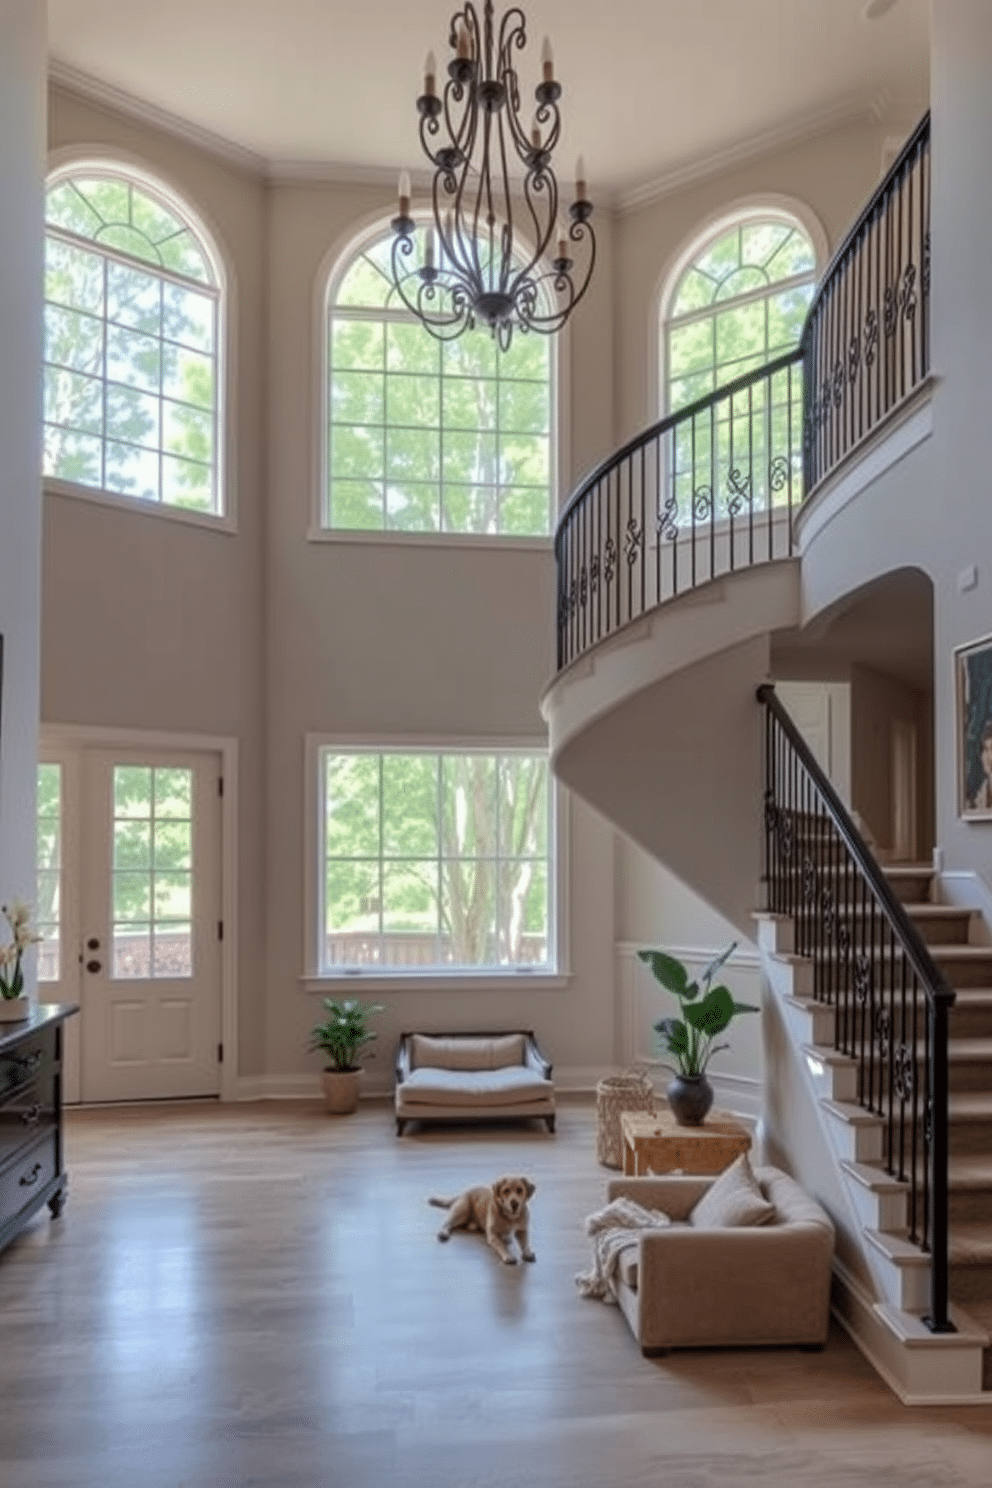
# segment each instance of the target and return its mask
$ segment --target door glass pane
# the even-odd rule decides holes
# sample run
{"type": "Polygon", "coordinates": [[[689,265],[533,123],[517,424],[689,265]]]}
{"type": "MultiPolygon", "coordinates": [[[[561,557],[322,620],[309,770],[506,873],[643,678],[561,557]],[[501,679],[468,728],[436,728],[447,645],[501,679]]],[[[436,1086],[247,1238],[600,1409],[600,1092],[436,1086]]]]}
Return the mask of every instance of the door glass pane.
{"type": "Polygon", "coordinates": [[[118,765],[114,767],[113,794],[112,941],[111,971],[114,978],[190,978],[193,974],[191,918],[193,913],[193,782],[191,769],[118,765]]]}
{"type": "Polygon", "coordinates": [[[37,973],[39,982],[59,981],[61,973],[61,941],[60,937],[61,907],[62,767],[54,763],[42,763],[38,769],[37,806],[37,850],[36,929],[42,938],[38,948],[37,973]]]}

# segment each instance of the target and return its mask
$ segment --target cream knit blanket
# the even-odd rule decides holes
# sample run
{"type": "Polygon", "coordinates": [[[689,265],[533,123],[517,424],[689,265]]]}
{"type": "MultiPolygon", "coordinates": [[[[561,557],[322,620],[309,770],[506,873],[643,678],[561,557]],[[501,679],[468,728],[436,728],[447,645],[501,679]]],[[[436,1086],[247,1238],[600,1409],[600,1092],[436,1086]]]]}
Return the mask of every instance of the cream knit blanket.
{"type": "Polygon", "coordinates": [[[639,1231],[666,1228],[671,1222],[669,1216],[661,1211],[648,1209],[630,1199],[619,1197],[589,1216],[585,1224],[586,1231],[592,1238],[592,1265],[589,1271],[575,1274],[575,1282],[582,1296],[616,1304],[616,1298],[610,1284],[616,1277],[622,1252],[637,1245],[639,1231]]]}

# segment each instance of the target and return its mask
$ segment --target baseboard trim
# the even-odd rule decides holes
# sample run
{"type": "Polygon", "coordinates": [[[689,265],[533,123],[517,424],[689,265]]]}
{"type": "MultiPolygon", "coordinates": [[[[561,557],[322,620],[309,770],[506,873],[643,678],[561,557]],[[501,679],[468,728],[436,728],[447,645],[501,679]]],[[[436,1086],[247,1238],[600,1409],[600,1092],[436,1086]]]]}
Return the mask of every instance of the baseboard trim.
{"type": "MultiPolygon", "coordinates": [[[[981,1390],[981,1348],[966,1335],[934,1335],[910,1345],[901,1340],[886,1321],[879,1307],[836,1255],[833,1264],[832,1314],[864,1356],[903,1405],[912,1406],[991,1405],[992,1394],[981,1390]],[[976,1389],[942,1390],[935,1378],[933,1390],[921,1388],[927,1371],[922,1362],[926,1357],[943,1372],[957,1364],[957,1372],[977,1374],[976,1389]]],[[[962,1318],[961,1322],[967,1329],[969,1320],[962,1318]]]]}
{"type": "MultiPolygon", "coordinates": [[[[315,1100],[323,1098],[319,1074],[291,1074],[239,1077],[232,1099],[243,1102],[266,1100],[315,1100]]],[[[711,1077],[714,1088],[716,1106],[754,1125],[761,1116],[762,1083],[753,1078],[713,1073],[711,1077]]],[[[601,1078],[621,1073],[620,1066],[581,1067],[554,1066],[553,1077],[558,1094],[594,1097],[601,1078]]],[[[394,1087],[392,1076],[368,1074],[362,1082],[360,1096],[362,1100],[383,1100],[392,1098],[394,1087]]],[[[658,1103],[664,1102],[664,1084],[659,1082],[653,1069],[647,1068],[643,1071],[654,1081],[658,1103]]],[[[657,1075],[666,1074],[659,1069],[657,1075]]]]}

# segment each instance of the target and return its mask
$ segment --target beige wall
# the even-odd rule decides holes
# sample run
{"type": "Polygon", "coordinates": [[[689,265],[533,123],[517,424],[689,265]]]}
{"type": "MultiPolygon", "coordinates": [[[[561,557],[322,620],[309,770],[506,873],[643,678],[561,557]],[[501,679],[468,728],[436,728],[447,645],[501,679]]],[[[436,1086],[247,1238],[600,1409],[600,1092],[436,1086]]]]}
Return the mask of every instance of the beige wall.
{"type": "MultiPolygon", "coordinates": [[[[268,220],[269,503],[266,552],[267,638],[267,857],[279,870],[270,874],[267,896],[270,934],[267,963],[269,1069],[302,1073],[315,1063],[304,1053],[307,1031],[319,1009],[316,992],[300,989],[304,965],[304,738],[309,734],[336,735],[374,744],[407,739],[470,741],[544,738],[538,700],[553,666],[554,571],[550,547],[501,549],[375,539],[319,543],[306,540],[314,491],[314,371],[323,283],[332,249],[347,244],[359,224],[388,217],[394,206],[388,193],[349,186],[287,183],[270,188],[268,220]]],[[[462,984],[374,992],[386,1005],[376,1057],[368,1062],[371,1080],[387,1081],[396,1036],[403,1028],[533,1026],[556,1065],[582,1069],[612,1060],[611,968],[613,887],[611,833],[581,805],[571,815],[572,980],[563,992],[512,987],[489,994],[462,984]]],[[[609,446],[609,410],[586,406],[573,378],[571,408],[582,409],[583,440],[609,446]]],[[[582,364],[587,330],[573,331],[565,360],[582,364]]],[[[593,327],[604,312],[592,297],[593,327]]]]}
{"type": "Polygon", "coordinates": [[[47,725],[85,725],[232,737],[238,741],[240,778],[238,883],[240,989],[239,1072],[261,1074],[265,1067],[263,986],[263,679],[264,359],[262,351],[265,193],[259,181],[168,135],[52,88],[49,99],[49,150],[60,161],[67,150],[110,154],[141,164],[191,201],[212,229],[226,268],[233,313],[228,344],[233,432],[229,464],[229,495],[237,520],[237,534],[210,531],[149,513],[46,493],[43,550],[42,721],[47,725]]]}
{"type": "Polygon", "coordinates": [[[659,416],[657,365],[658,358],[657,319],[659,299],[684,251],[698,234],[738,203],[772,202],[798,210],[823,231],[830,251],[836,246],[877,183],[885,140],[893,131],[893,123],[867,119],[761,156],[622,215],[616,231],[617,381],[618,437],[625,440],[659,416]]]}
{"type": "MultiPolygon", "coordinates": [[[[43,9],[32,0],[0,0],[0,199],[3,203],[0,263],[0,457],[0,635],[3,639],[2,674],[2,737],[0,741],[0,898],[34,899],[35,816],[38,715],[41,490],[38,469],[38,430],[41,416],[40,335],[42,304],[39,265],[42,249],[42,187],[44,167],[45,37],[43,9]]],[[[24,969],[30,991],[35,975],[34,956],[28,955],[24,969]]]]}
{"type": "Polygon", "coordinates": [[[938,762],[936,835],[948,866],[977,871],[992,887],[992,860],[988,825],[959,821],[957,807],[954,648],[992,633],[992,580],[988,442],[992,309],[988,289],[989,244],[992,240],[992,174],[987,165],[992,144],[992,25],[985,0],[933,0],[932,79],[933,175],[932,208],[933,268],[931,312],[934,366],[940,377],[935,391],[932,480],[928,494],[936,515],[931,567],[935,580],[935,751],[938,762]],[[960,578],[976,566],[976,584],[959,588],[960,578]]]}
{"type": "MultiPolygon", "coordinates": [[[[189,198],[214,231],[228,267],[234,311],[234,476],[238,527],[233,536],[49,492],[45,508],[42,716],[45,722],[233,736],[240,746],[239,855],[240,1071],[256,1089],[308,1088],[317,1067],[305,1044],[324,989],[304,984],[305,738],[316,732],[368,741],[542,737],[538,700],[553,670],[554,570],[550,548],[500,549],[375,540],[312,542],[307,537],[314,494],[321,288],[326,267],[357,231],[394,210],[388,190],[329,182],[265,182],[186,142],[55,88],[50,101],[50,147],[117,151],[156,172],[189,198]]],[[[594,285],[560,345],[563,379],[560,497],[627,434],[654,418],[651,379],[657,287],[674,256],[717,209],[760,193],[800,197],[834,240],[877,178],[886,128],[874,121],[837,130],[614,218],[598,214],[599,261],[594,285]]],[[[665,940],[710,951],[727,943],[729,925],[677,879],[622,842],[595,812],[573,800],[569,813],[568,914],[571,927],[570,976],[563,989],[387,988],[372,1081],[386,1088],[396,1032],[415,1026],[534,1026],[559,1070],[587,1083],[617,1058],[614,945],[627,939],[665,940]]],[[[745,896],[738,886],[730,896],[737,920],[745,896]]]]}

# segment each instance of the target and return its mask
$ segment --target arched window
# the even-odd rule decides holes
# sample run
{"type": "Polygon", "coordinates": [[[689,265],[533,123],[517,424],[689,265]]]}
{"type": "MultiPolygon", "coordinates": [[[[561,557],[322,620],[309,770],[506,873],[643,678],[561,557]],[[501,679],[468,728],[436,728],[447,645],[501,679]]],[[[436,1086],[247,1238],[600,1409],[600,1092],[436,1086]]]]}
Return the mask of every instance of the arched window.
{"type": "Polygon", "coordinates": [[[480,328],[440,343],[405,310],[394,289],[390,269],[391,235],[382,235],[351,255],[330,282],[327,304],[327,440],[320,526],[335,530],[529,537],[549,534],[552,518],[552,410],[555,359],[549,337],[515,333],[509,350],[501,351],[488,331],[480,328]]]}
{"type": "Polygon", "coordinates": [[[46,195],[46,273],[44,474],[48,478],[133,499],[215,515],[222,515],[220,395],[221,289],[216,257],[188,210],[161,187],[115,165],[100,163],[64,168],[50,177],[46,195]]]}
{"type": "Polygon", "coordinates": [[[679,276],[669,296],[662,331],[663,386],[667,392],[666,412],[678,410],[796,346],[813,293],[816,275],[816,255],[808,234],[794,219],[778,212],[750,213],[729,227],[725,222],[705,238],[679,276]]]}

